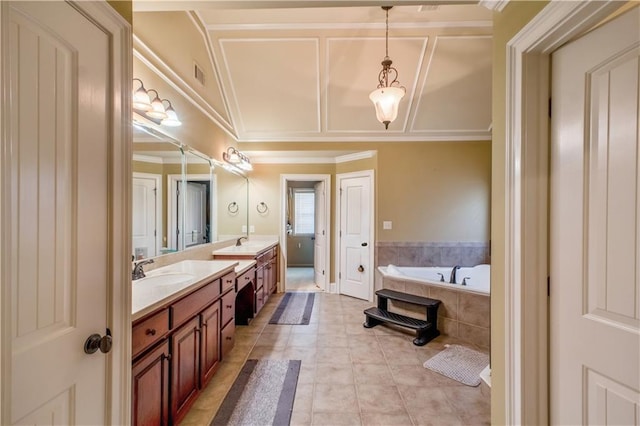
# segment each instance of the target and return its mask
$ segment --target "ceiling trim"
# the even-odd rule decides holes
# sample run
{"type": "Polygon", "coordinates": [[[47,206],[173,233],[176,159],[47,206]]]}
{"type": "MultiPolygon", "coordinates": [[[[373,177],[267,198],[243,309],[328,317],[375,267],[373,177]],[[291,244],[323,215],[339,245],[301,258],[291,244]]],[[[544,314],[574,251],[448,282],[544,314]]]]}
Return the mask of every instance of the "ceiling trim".
{"type": "Polygon", "coordinates": [[[179,159],[174,160],[174,159],[165,158],[161,157],[134,153],[132,156],[133,161],[139,161],[148,163],[163,164],[181,164],[181,160],[179,159]]]}
{"type": "Polygon", "coordinates": [[[351,154],[347,154],[335,157],[335,163],[340,164],[338,163],[342,163],[371,158],[378,153],[374,150],[370,150],[368,151],[359,152],[351,154]]]}
{"type": "MultiPolygon", "coordinates": [[[[476,39],[480,38],[487,39],[492,39],[492,35],[459,35],[461,36],[453,35],[436,35],[428,62],[427,68],[422,81],[420,89],[420,94],[424,93],[434,56],[437,49],[438,41],[441,39],[476,39]]],[[[415,123],[421,102],[422,96],[418,96],[409,130],[411,132],[420,132],[425,130],[416,130],[415,127],[415,123]]],[[[490,123],[488,132],[491,130],[491,123],[490,123]]],[[[432,132],[438,130],[426,130],[426,131],[432,132]]],[[[476,133],[477,130],[470,130],[476,133]]]]}
{"type": "Polygon", "coordinates": [[[215,51],[213,49],[212,43],[209,32],[206,29],[203,21],[198,11],[187,11],[185,12],[203,38],[204,43],[208,54],[210,63],[213,70],[215,79],[222,98],[224,109],[230,121],[229,125],[234,129],[236,128],[233,115],[231,114],[225,89],[220,77],[220,71],[216,59],[215,51]]]}
{"type": "Polygon", "coordinates": [[[134,44],[133,55],[141,61],[153,72],[168,84],[188,101],[197,108],[211,120],[215,124],[235,140],[238,140],[237,136],[233,133],[233,129],[220,114],[187,83],[169,66],[163,61],[147,46],[134,34],[133,37],[134,44]],[[156,61],[165,69],[162,70],[152,63],[148,56],[152,57],[154,61],[156,61]],[[192,93],[187,93],[176,81],[185,86],[192,93]],[[206,108],[201,105],[200,102],[207,106],[206,108]]]}
{"type": "MultiPolygon", "coordinates": [[[[362,23],[262,23],[240,24],[209,24],[204,27],[209,31],[242,31],[289,30],[363,30],[367,29],[374,30],[385,30],[385,23],[362,23]]],[[[397,23],[389,24],[389,29],[421,29],[444,28],[492,28],[494,23],[490,20],[480,20],[476,21],[451,21],[429,22],[415,22],[397,23]]]]}
{"type": "Polygon", "coordinates": [[[478,3],[479,6],[482,6],[490,10],[500,12],[504,9],[509,2],[511,0],[480,0],[478,3]]]}
{"type": "Polygon", "coordinates": [[[407,136],[400,133],[394,134],[388,133],[388,136],[373,136],[369,135],[355,136],[332,136],[320,135],[316,137],[285,136],[281,136],[277,138],[243,137],[239,142],[245,143],[280,142],[307,142],[311,143],[326,142],[424,142],[457,142],[480,141],[491,141],[492,137],[491,133],[486,131],[474,131],[463,134],[453,134],[449,132],[445,135],[424,134],[407,136]]]}
{"type": "Polygon", "coordinates": [[[322,132],[321,107],[320,78],[320,39],[316,37],[277,37],[275,38],[218,38],[218,44],[222,54],[228,80],[230,84],[231,93],[233,98],[233,105],[237,113],[240,124],[238,131],[239,136],[244,141],[247,133],[251,133],[255,131],[247,131],[241,112],[242,111],[235,88],[236,88],[232,75],[224,46],[225,43],[272,42],[310,41],[314,43],[315,47],[316,65],[314,68],[316,69],[316,130],[310,130],[290,132],[274,131],[260,131],[261,134],[266,134],[275,133],[279,134],[286,133],[301,133],[301,134],[322,132]]]}

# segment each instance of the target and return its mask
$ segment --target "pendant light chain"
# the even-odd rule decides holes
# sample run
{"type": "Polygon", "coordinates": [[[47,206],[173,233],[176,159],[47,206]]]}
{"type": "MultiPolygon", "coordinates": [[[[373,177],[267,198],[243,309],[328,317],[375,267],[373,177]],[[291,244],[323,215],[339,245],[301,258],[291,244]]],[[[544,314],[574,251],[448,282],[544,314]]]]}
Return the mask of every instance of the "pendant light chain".
{"type": "Polygon", "coordinates": [[[385,56],[388,57],[388,32],[389,28],[388,23],[388,17],[389,9],[387,9],[385,10],[386,14],[386,26],[385,41],[386,39],[385,48],[385,56]]]}

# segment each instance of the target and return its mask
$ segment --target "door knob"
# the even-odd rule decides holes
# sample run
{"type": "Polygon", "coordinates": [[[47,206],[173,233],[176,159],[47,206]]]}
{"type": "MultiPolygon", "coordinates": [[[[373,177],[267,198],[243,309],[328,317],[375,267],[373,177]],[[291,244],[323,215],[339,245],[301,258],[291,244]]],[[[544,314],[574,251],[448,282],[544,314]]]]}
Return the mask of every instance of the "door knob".
{"type": "Polygon", "coordinates": [[[103,353],[107,353],[111,350],[112,346],[112,338],[111,333],[109,328],[106,328],[106,336],[101,336],[96,333],[89,336],[85,342],[84,347],[84,352],[88,354],[92,354],[99,350],[103,353]]]}
{"type": "Polygon", "coordinates": [[[361,246],[366,247],[368,246],[368,243],[367,242],[363,242],[362,244],[361,242],[361,246]]]}
{"type": "Polygon", "coordinates": [[[364,272],[364,268],[363,265],[359,265],[358,270],[360,272],[364,272]]]}

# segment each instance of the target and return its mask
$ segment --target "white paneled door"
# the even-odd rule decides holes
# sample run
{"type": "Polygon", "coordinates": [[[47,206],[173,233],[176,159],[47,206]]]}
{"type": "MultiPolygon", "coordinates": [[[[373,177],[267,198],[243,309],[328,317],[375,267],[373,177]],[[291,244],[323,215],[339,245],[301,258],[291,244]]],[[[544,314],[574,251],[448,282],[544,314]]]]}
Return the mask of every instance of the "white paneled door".
{"type": "Polygon", "coordinates": [[[371,226],[373,222],[372,175],[354,175],[338,175],[340,203],[339,220],[339,243],[340,247],[339,254],[339,293],[346,295],[371,301],[373,286],[372,237],[371,226]]]}
{"type": "Polygon", "coordinates": [[[161,193],[159,186],[161,176],[153,175],[147,175],[139,173],[134,173],[132,189],[132,239],[133,249],[132,254],[138,259],[153,257],[157,255],[157,240],[159,237],[158,232],[161,228],[159,221],[159,208],[160,204],[158,198],[161,193]]]}
{"type": "Polygon", "coordinates": [[[2,424],[56,425],[71,424],[83,425],[120,424],[126,422],[128,390],[124,368],[130,368],[128,339],[131,332],[122,329],[122,324],[130,322],[130,297],[123,295],[129,288],[130,244],[128,240],[130,173],[124,158],[130,155],[126,142],[130,114],[122,97],[122,87],[130,87],[128,65],[131,53],[126,23],[105,3],[5,2],[0,3],[2,35],[2,190],[2,291],[1,295],[2,336],[2,424]],[[103,349],[90,354],[84,342],[93,334],[103,349]],[[113,350],[109,351],[107,327],[113,331],[113,350]]]}
{"type": "Polygon", "coordinates": [[[550,424],[581,424],[638,425],[640,421],[640,172],[639,110],[640,11],[636,8],[558,50],[552,56],[552,115],[550,241],[550,424]]]}

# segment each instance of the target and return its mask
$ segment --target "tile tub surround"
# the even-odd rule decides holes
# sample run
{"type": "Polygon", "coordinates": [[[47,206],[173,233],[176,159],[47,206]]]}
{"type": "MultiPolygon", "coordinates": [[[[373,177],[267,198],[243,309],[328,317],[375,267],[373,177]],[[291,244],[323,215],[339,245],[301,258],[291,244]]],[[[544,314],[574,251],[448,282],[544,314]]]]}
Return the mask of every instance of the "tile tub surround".
{"type": "Polygon", "coordinates": [[[385,266],[389,265],[418,267],[423,266],[471,266],[490,263],[488,242],[377,242],[375,253],[375,266],[385,266]]]}
{"type": "MultiPolygon", "coordinates": [[[[438,327],[441,333],[484,348],[490,348],[490,297],[452,289],[447,289],[422,283],[418,283],[385,277],[376,268],[375,279],[375,290],[386,288],[420,296],[433,298],[443,301],[438,310],[438,327]]],[[[398,302],[392,302],[392,311],[416,318],[424,319],[424,308],[398,302]]]]}

